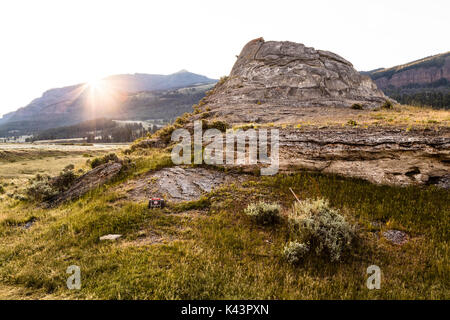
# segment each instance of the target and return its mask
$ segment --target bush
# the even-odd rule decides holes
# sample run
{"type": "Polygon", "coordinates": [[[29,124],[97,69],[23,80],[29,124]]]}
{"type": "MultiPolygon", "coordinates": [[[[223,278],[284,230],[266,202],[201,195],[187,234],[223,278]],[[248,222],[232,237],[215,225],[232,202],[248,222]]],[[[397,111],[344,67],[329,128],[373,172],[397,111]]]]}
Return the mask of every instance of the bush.
{"type": "Polygon", "coordinates": [[[115,162],[119,161],[119,160],[118,156],[114,153],[112,153],[105,155],[105,156],[93,159],[90,163],[90,165],[92,169],[106,163],[111,162],[109,161],[115,162]]]}
{"type": "Polygon", "coordinates": [[[78,176],[73,172],[74,167],[72,164],[67,166],[59,175],[53,178],[47,175],[36,175],[35,179],[30,179],[29,184],[26,190],[26,194],[30,200],[40,202],[48,200],[59,193],[69,189],[78,176]]]}
{"type": "Polygon", "coordinates": [[[217,129],[222,132],[226,132],[226,131],[229,127],[230,126],[226,123],[225,122],[216,120],[217,121],[209,122],[209,123],[205,121],[205,122],[202,123],[204,129],[217,129]]]}
{"type": "Polygon", "coordinates": [[[284,249],[283,250],[283,255],[287,261],[291,264],[296,264],[303,260],[305,256],[309,253],[309,247],[307,244],[296,242],[298,241],[292,241],[285,245],[284,249]]]}
{"type": "Polygon", "coordinates": [[[385,109],[391,109],[393,106],[392,102],[389,100],[385,100],[384,104],[380,107],[382,108],[385,109]]]}
{"type": "Polygon", "coordinates": [[[30,184],[26,190],[26,194],[27,194],[29,199],[40,202],[45,201],[58,194],[58,191],[52,186],[50,176],[45,176],[37,175],[34,179],[30,180],[30,184]]]}
{"type": "Polygon", "coordinates": [[[349,120],[347,123],[348,125],[353,126],[357,126],[358,125],[356,121],[354,120],[349,120]]]}
{"type": "Polygon", "coordinates": [[[69,165],[57,176],[50,181],[51,184],[53,188],[60,192],[67,190],[73,183],[77,177],[77,176],[73,171],[74,167],[73,165],[69,165]]]}
{"type": "Polygon", "coordinates": [[[255,219],[257,223],[264,224],[273,224],[278,220],[279,216],[280,206],[277,204],[271,204],[263,202],[253,203],[247,206],[244,212],[249,216],[255,219]]]}
{"type": "Polygon", "coordinates": [[[351,109],[358,110],[362,110],[363,108],[363,106],[361,104],[357,103],[353,104],[351,107],[351,109]]]}
{"type": "Polygon", "coordinates": [[[317,255],[321,254],[325,254],[333,261],[338,261],[346,250],[351,248],[352,241],[355,235],[355,231],[353,226],[347,222],[343,216],[339,214],[339,211],[331,208],[327,200],[323,199],[312,200],[308,199],[294,204],[293,210],[290,212],[288,220],[291,231],[300,238],[302,242],[309,243],[310,247],[317,255]]]}
{"type": "Polygon", "coordinates": [[[5,190],[3,186],[1,184],[0,187],[0,194],[4,194],[5,192],[5,190]]]}

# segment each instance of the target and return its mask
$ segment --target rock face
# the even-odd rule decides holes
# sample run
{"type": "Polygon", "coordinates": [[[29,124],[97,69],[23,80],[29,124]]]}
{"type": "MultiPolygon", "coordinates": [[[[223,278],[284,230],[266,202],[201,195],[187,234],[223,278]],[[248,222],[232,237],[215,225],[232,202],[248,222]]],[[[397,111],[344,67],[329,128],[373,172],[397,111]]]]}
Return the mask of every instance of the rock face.
{"type": "Polygon", "coordinates": [[[390,128],[357,128],[353,129],[343,128],[322,128],[324,129],[302,130],[288,129],[280,131],[280,170],[285,171],[294,171],[301,168],[328,173],[337,173],[347,176],[365,179],[374,183],[402,185],[419,184],[430,184],[445,188],[450,188],[450,172],[448,163],[450,162],[450,130],[444,128],[438,133],[431,131],[416,131],[406,132],[400,129],[390,128]]]}
{"type": "Polygon", "coordinates": [[[377,87],[370,77],[358,73],[348,61],[334,53],[311,48],[298,43],[288,42],[265,41],[261,38],[250,41],[242,50],[227,80],[219,84],[211,95],[206,98],[205,102],[211,110],[212,114],[219,118],[224,118],[230,122],[268,122],[274,120],[273,114],[277,114],[277,120],[283,120],[284,115],[297,112],[299,107],[349,107],[355,103],[368,107],[375,107],[384,103],[387,98],[377,87]],[[267,117],[270,109],[271,116],[267,117]]]}
{"type": "Polygon", "coordinates": [[[380,89],[385,89],[391,86],[399,88],[404,86],[413,85],[415,86],[435,83],[440,80],[445,80],[450,83],[450,52],[445,53],[430,57],[391,68],[378,70],[370,72],[369,73],[380,89]]]}

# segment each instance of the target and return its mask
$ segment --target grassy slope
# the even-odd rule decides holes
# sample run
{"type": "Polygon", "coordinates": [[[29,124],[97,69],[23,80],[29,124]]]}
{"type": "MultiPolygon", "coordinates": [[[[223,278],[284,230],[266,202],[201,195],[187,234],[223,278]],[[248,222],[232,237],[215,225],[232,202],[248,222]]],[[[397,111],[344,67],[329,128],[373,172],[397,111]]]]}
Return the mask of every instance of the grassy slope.
{"type": "MultiPolygon", "coordinates": [[[[115,299],[222,299],[262,298],[275,299],[347,298],[370,299],[374,298],[417,299],[434,298],[449,299],[449,210],[450,196],[448,191],[431,188],[377,186],[363,181],[310,173],[299,173],[293,176],[253,177],[243,185],[228,185],[200,200],[175,206],[162,210],[149,211],[144,203],[131,203],[107,186],[101,187],[75,202],[50,210],[39,209],[34,205],[11,200],[0,202],[0,283],[10,297],[24,297],[24,292],[34,297],[59,297],[115,299]],[[283,261],[280,251],[288,239],[285,221],[273,227],[258,227],[242,213],[247,203],[261,199],[278,202],[288,211],[293,201],[289,186],[302,198],[322,196],[327,198],[349,218],[360,226],[361,241],[357,248],[339,264],[331,264],[313,257],[300,267],[292,267],[283,261]],[[393,245],[378,237],[381,229],[396,228],[409,232],[413,239],[401,247],[393,245]],[[383,273],[382,290],[368,290],[365,285],[367,267],[372,264],[380,266],[383,273]],[[80,266],[82,274],[82,290],[72,292],[66,288],[66,268],[73,264],[80,266]],[[122,233],[124,238],[116,242],[99,242],[98,237],[108,233],[122,233]],[[19,226],[33,217],[39,219],[30,229],[25,230],[19,226]],[[382,227],[374,227],[369,223],[374,220],[383,222],[382,227]],[[155,237],[161,241],[152,242],[155,237]]],[[[170,165],[169,154],[151,152],[146,156],[139,157],[136,169],[111,184],[118,184],[129,176],[170,165]]]]}

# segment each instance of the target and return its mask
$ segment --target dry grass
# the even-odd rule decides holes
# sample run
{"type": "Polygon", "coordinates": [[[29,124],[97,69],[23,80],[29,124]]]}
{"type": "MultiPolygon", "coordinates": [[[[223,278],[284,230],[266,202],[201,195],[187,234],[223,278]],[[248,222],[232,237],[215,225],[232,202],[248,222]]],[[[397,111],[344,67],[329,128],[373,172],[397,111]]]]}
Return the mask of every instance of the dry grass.
{"type": "MultiPolygon", "coordinates": [[[[110,187],[101,187],[76,201],[53,209],[42,209],[30,204],[9,199],[0,203],[0,297],[11,298],[144,299],[325,299],[449,299],[448,264],[449,192],[435,188],[399,187],[377,186],[357,179],[346,179],[331,175],[299,173],[292,176],[254,177],[242,185],[230,184],[197,201],[170,205],[167,209],[149,211],[145,203],[139,204],[125,200],[110,187]],[[294,200],[289,188],[293,188],[301,199],[321,197],[329,199],[332,206],[339,209],[351,221],[359,226],[360,244],[340,263],[331,264],[314,256],[298,267],[289,266],[282,257],[282,249],[289,239],[288,226],[283,219],[273,226],[259,226],[243,212],[249,203],[262,200],[279,203],[284,213],[290,209],[294,200]],[[366,268],[372,264],[380,265],[383,273],[382,290],[370,291],[365,286],[366,268]],[[72,292],[66,288],[66,268],[73,264],[80,266],[82,271],[82,290],[72,292]],[[407,231],[412,240],[402,246],[393,245],[379,235],[389,227],[407,231]],[[124,235],[119,241],[99,242],[99,236],[109,233],[118,233],[124,235]],[[23,225],[33,217],[36,221],[30,229],[24,229],[23,225]],[[372,221],[381,221],[378,227],[371,226],[372,221]]],[[[164,155],[155,155],[141,161],[135,172],[141,174],[167,163],[164,155]]]]}
{"type": "Polygon", "coordinates": [[[119,148],[115,145],[98,147],[90,147],[91,151],[85,146],[45,145],[10,145],[0,144],[0,185],[2,185],[6,193],[15,193],[21,190],[28,180],[38,174],[48,174],[52,176],[56,175],[69,164],[73,164],[76,170],[80,169],[84,170],[88,169],[86,161],[95,157],[100,156],[112,150],[118,150],[113,148],[119,148]]]}
{"type": "Polygon", "coordinates": [[[391,109],[386,109],[378,108],[374,110],[356,110],[349,108],[326,108],[312,107],[299,110],[299,115],[293,116],[287,121],[278,122],[266,124],[248,124],[236,125],[235,128],[264,127],[292,127],[296,128],[311,127],[338,127],[347,126],[350,120],[356,121],[359,127],[383,126],[384,127],[400,127],[408,130],[414,128],[427,128],[450,127],[450,110],[438,110],[430,108],[401,105],[396,105],[391,109]]]}

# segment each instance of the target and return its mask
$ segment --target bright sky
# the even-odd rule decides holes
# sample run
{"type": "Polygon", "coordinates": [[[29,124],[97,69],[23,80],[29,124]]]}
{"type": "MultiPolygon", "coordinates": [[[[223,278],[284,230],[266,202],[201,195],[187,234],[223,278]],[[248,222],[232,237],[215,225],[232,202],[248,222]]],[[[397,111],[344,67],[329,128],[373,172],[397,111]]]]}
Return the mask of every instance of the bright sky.
{"type": "Polygon", "coordinates": [[[154,1],[74,0],[0,0],[0,115],[25,105],[48,89],[83,82],[117,73],[153,73],[168,74],[183,69],[215,78],[228,74],[243,45],[250,40],[261,36],[268,40],[286,40],[303,43],[308,46],[335,52],[353,63],[357,70],[369,70],[381,67],[388,67],[450,50],[450,18],[450,0],[377,0],[370,1],[354,0],[316,0],[270,1],[230,0],[186,1],[158,0],[154,1]]]}

